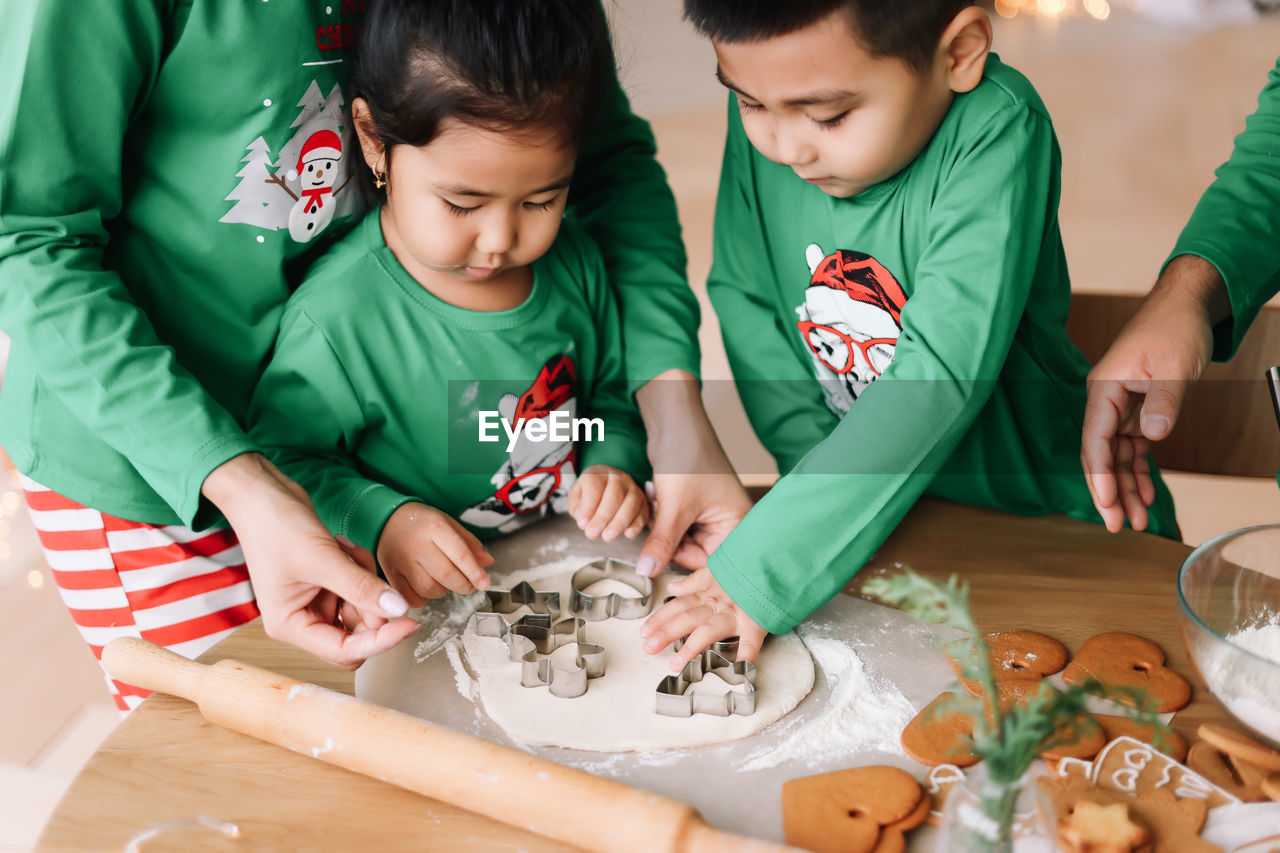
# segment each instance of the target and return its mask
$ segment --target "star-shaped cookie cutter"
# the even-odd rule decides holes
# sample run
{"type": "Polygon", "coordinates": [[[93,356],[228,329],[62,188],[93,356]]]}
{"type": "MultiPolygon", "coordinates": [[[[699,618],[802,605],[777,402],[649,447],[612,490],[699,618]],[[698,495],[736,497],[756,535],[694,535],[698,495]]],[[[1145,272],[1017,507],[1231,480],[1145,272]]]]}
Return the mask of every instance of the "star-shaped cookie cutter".
{"type": "Polygon", "coordinates": [[[532,616],[544,618],[548,625],[560,612],[560,593],[552,591],[538,591],[527,582],[522,581],[511,589],[489,589],[484,592],[485,599],[476,610],[477,633],[483,636],[503,636],[504,628],[509,630],[514,623],[507,617],[522,607],[528,607],[532,616]]]}
{"type": "Polygon", "coordinates": [[[687,717],[700,713],[720,716],[749,715],[755,712],[757,692],[755,687],[756,665],[751,661],[736,661],[737,637],[713,645],[688,663],[679,674],[665,677],[658,685],[655,695],[655,710],[664,716],[687,717]],[[696,686],[707,673],[713,673],[731,685],[731,690],[721,695],[703,695],[696,686]],[[726,654],[731,646],[733,654],[726,654]]]}
{"type": "Polygon", "coordinates": [[[635,573],[635,565],[609,557],[593,561],[575,572],[571,580],[570,612],[589,621],[602,621],[609,618],[630,619],[640,618],[650,613],[653,597],[653,579],[635,573]],[[619,581],[636,590],[639,596],[631,596],[614,593],[592,595],[583,591],[596,583],[605,579],[619,581]]]}

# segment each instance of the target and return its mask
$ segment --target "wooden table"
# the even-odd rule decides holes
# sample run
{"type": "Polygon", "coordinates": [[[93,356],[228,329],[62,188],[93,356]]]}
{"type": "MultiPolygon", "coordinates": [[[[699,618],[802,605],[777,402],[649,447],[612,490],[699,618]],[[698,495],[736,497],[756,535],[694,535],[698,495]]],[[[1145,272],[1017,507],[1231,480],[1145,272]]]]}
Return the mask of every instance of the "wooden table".
{"type": "MultiPolygon", "coordinates": [[[[39,842],[42,850],[121,850],[138,833],[157,825],[205,815],[239,826],[240,841],[227,840],[207,828],[190,827],[167,832],[144,846],[144,851],[204,849],[409,850],[565,850],[539,837],[208,723],[190,702],[155,694],[123,721],[86,765],[61,802],[39,842]]],[[[1173,727],[1187,737],[1204,721],[1229,722],[1227,712],[1207,691],[1190,662],[1180,635],[1175,588],[1177,569],[1190,550],[1184,545],[1129,531],[1110,536],[1103,528],[1061,517],[1019,518],[998,512],[927,500],[921,502],[871,561],[869,570],[903,564],[938,578],[956,572],[971,583],[974,614],[985,630],[1031,628],[1057,637],[1074,651],[1091,634],[1124,629],[1152,638],[1167,652],[1170,665],[1191,680],[1196,690],[1191,704],[1174,718],[1173,727]]],[[[229,657],[352,694],[353,676],[266,637],[257,620],[241,628],[200,658],[207,663],[229,657]]]]}

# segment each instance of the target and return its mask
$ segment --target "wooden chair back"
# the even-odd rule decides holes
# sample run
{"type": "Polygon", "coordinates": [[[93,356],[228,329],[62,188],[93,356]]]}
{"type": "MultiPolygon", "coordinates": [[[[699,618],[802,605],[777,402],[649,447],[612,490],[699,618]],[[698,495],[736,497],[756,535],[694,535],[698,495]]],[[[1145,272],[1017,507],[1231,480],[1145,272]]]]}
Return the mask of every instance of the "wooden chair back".
{"type": "MultiPolygon", "coordinates": [[[[1280,363],[1280,307],[1263,306],[1231,362],[1210,364],[1204,376],[1189,391],[1171,436],[1153,445],[1151,454],[1161,468],[1203,474],[1275,478],[1280,467],[1280,433],[1265,377],[1267,368],[1280,363]]],[[[1097,363],[1141,302],[1142,296],[1081,292],[1073,293],[1067,334],[1093,365],[1097,363]]]]}

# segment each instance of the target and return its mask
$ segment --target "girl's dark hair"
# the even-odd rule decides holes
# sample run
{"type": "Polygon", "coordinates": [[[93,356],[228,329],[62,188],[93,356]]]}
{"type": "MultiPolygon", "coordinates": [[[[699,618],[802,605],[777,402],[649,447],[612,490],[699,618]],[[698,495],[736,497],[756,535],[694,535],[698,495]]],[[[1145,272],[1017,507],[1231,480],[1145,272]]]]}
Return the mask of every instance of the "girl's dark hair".
{"type": "Polygon", "coordinates": [[[553,129],[570,145],[579,145],[591,127],[600,93],[608,80],[612,62],[608,29],[599,0],[373,0],[359,33],[352,74],[352,95],[367,101],[374,129],[387,152],[395,145],[425,146],[436,136],[444,120],[452,118],[488,130],[517,132],[527,129],[553,129]]]}
{"type": "Polygon", "coordinates": [[[808,26],[838,10],[845,10],[853,34],[871,57],[897,57],[916,70],[923,70],[929,66],[944,30],[963,9],[974,4],[972,0],[683,0],[684,17],[705,37],[728,43],[758,41],[790,33],[808,26]]]}

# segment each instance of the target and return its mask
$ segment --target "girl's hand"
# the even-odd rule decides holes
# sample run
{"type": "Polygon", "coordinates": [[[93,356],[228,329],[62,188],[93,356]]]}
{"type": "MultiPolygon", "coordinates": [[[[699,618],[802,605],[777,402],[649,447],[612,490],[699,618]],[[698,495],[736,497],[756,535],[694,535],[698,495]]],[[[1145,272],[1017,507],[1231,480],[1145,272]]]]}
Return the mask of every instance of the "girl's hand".
{"type": "Polygon", "coordinates": [[[332,664],[349,669],[397,644],[421,626],[414,620],[403,617],[409,605],[373,572],[348,556],[320,522],[305,491],[260,454],[247,452],[222,464],[207,476],[201,492],[225,514],[241,544],[266,632],[270,637],[296,646],[332,664]]]}
{"type": "Polygon", "coordinates": [[[571,488],[568,500],[568,510],[589,539],[601,538],[606,542],[613,542],[621,534],[634,539],[649,521],[649,505],[644,493],[631,476],[620,470],[606,465],[592,465],[581,473],[571,488]]]}
{"type": "Polygon", "coordinates": [[[688,637],[670,664],[671,672],[677,672],[717,641],[735,636],[739,638],[737,659],[755,661],[768,633],[728,596],[709,570],[705,567],[696,571],[683,580],[671,583],[668,588],[675,596],[650,616],[640,630],[641,637],[645,638],[644,651],[650,654],[657,653],[679,638],[688,637]]]}
{"type": "Polygon", "coordinates": [[[442,597],[448,591],[465,594],[489,588],[490,580],[482,567],[492,565],[494,559],[475,536],[449,515],[422,503],[410,502],[398,508],[385,525],[377,546],[378,561],[391,585],[413,606],[421,606],[426,600],[442,597]]]}

